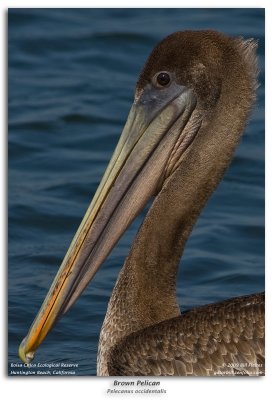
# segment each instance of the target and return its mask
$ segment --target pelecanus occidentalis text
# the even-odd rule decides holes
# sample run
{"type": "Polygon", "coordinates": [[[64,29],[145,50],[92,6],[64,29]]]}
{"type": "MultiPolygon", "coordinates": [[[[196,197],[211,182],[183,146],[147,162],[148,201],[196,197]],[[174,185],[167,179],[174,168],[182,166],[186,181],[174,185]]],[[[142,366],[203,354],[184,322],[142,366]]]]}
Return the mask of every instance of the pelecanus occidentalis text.
{"type": "Polygon", "coordinates": [[[36,350],[59,317],[69,309],[81,294],[124,231],[152,196],[157,195],[139,231],[122,269],[110,300],[100,336],[97,375],[260,375],[264,373],[264,294],[258,294],[235,298],[219,304],[202,307],[181,315],[176,298],[176,283],[177,267],[185,245],[196,219],[226,170],[242,133],[255,97],[257,69],[254,41],[228,37],[213,31],[186,31],[172,34],[157,45],[151,54],[137,82],[134,102],[118,144],[100,185],[75,236],[40,310],[19,350],[21,359],[29,363],[36,350]]]}

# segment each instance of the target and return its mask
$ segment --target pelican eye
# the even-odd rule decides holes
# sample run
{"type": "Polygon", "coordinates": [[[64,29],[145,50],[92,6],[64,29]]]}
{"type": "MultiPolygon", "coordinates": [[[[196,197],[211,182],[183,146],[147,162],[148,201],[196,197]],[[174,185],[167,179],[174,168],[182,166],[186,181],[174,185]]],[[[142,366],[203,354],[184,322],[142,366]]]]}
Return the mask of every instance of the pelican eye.
{"type": "Polygon", "coordinates": [[[170,74],[168,72],[162,71],[155,75],[155,83],[157,87],[164,87],[168,86],[171,80],[170,74]]]}

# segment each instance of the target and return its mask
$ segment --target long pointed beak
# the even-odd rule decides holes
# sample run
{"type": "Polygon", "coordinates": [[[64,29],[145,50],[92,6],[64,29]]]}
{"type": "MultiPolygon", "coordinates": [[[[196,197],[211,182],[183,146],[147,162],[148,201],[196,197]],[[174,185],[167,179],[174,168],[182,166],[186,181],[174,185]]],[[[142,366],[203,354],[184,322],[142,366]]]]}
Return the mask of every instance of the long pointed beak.
{"type": "Polygon", "coordinates": [[[34,358],[34,353],[58,319],[67,311],[80,295],[128,226],[156,191],[171,153],[196,104],[195,97],[191,91],[180,85],[169,98],[165,99],[156,108],[151,102],[147,102],[147,96],[143,95],[131,108],[127,121],[115,151],[94,197],[82,221],[43,303],[26,337],[22,342],[19,348],[19,356],[25,362],[29,362],[34,358]]]}

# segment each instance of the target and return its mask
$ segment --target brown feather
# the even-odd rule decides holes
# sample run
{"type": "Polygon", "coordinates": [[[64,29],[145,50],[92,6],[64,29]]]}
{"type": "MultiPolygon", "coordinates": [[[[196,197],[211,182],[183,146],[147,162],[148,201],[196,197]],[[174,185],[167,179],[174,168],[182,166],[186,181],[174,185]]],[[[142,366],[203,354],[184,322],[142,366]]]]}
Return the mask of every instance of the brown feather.
{"type": "Polygon", "coordinates": [[[223,340],[226,336],[225,316],[229,313],[235,321],[239,320],[243,327],[245,321],[250,319],[253,314],[254,309],[257,310],[256,303],[260,303],[259,314],[255,313],[255,317],[253,321],[253,326],[263,324],[264,318],[263,308],[264,302],[264,294],[239,297],[214,305],[205,306],[182,315],[176,318],[165,321],[134,333],[121,340],[111,351],[108,363],[109,375],[191,375],[202,376],[223,375],[227,376],[240,375],[264,375],[264,362],[256,357],[264,350],[264,340],[257,337],[249,342],[245,341],[243,331],[238,337],[237,343],[227,343],[223,340]],[[187,334],[189,327],[188,322],[192,323],[193,318],[195,322],[195,336],[196,342],[191,353],[186,350],[181,339],[181,333],[188,340],[187,334]],[[199,345],[204,336],[209,336],[211,331],[210,327],[215,326],[215,322],[222,327],[220,334],[221,339],[216,340],[212,335],[211,340],[215,345],[212,352],[209,340],[207,347],[199,345]],[[141,348],[143,342],[149,347],[149,355],[145,356],[146,366],[145,370],[139,370],[136,362],[131,363],[131,353],[143,359],[141,348]],[[180,337],[180,341],[176,341],[176,346],[171,346],[170,333],[180,337]],[[165,354],[158,352],[158,345],[165,341],[165,354]]]}

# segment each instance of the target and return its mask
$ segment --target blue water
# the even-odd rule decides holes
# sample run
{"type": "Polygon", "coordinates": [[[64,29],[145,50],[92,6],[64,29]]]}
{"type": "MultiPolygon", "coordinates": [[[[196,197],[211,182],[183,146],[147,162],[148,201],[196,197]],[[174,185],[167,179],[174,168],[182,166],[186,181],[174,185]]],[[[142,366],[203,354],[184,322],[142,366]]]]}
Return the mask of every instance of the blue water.
{"type": "MultiPolygon", "coordinates": [[[[9,65],[9,280],[9,328],[8,373],[12,370],[10,363],[19,362],[17,354],[18,345],[27,332],[55,275],[69,244],[94,193],[117,141],[131,104],[138,74],[154,45],[168,34],[178,30],[213,28],[229,34],[259,39],[260,84],[257,103],[234,160],[222,182],[202,213],[187,245],[179,275],[178,288],[179,302],[184,309],[236,296],[264,290],[264,11],[256,9],[85,9],[12,9],[8,13],[9,65]]],[[[142,214],[128,230],[85,292],[69,313],[61,319],[37,352],[36,362],[70,362],[79,364],[76,375],[94,375],[96,370],[96,355],[99,332],[114,283],[143,216],[142,214]]]]}

